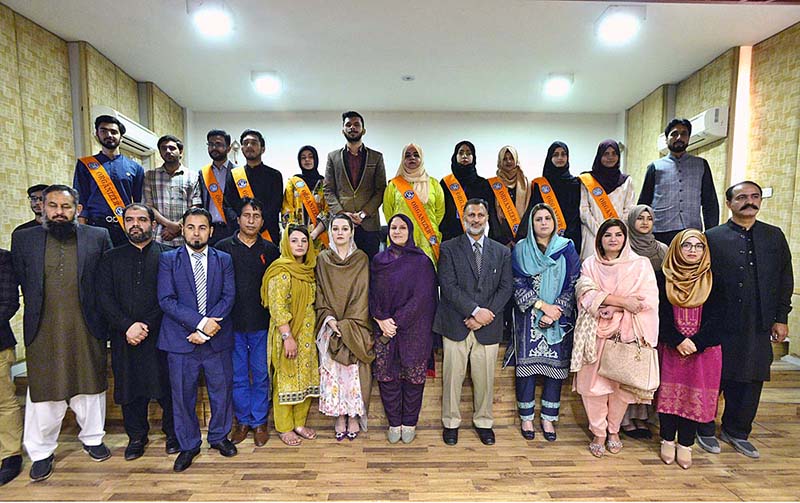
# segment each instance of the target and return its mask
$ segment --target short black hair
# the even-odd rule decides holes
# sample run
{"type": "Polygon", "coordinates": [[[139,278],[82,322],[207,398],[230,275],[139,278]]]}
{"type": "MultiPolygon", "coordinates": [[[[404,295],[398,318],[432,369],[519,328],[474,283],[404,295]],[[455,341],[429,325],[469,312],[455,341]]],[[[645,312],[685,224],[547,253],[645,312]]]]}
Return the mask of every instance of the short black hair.
{"type": "Polygon", "coordinates": [[[741,185],[748,184],[754,186],[759,190],[759,194],[763,196],[763,191],[760,185],[755,182],[749,180],[745,180],[737,183],[727,188],[725,192],[726,201],[730,202],[733,197],[733,192],[735,188],[741,185]]]}
{"type": "Polygon", "coordinates": [[[265,140],[263,136],[259,131],[252,129],[245,129],[240,136],[240,143],[243,143],[245,137],[249,135],[256,136],[258,139],[261,147],[264,148],[265,146],[265,140]]]}
{"type": "Polygon", "coordinates": [[[245,206],[249,205],[253,210],[257,210],[263,214],[263,205],[258,199],[247,197],[241,198],[241,206],[236,215],[240,217],[242,213],[245,206]]]}
{"type": "Polygon", "coordinates": [[[126,131],[124,124],[117,118],[113,116],[109,115],[100,115],[96,117],[94,123],[95,131],[96,133],[102,123],[112,123],[117,125],[120,131],[121,135],[125,135],[126,131]]]}
{"type": "Polygon", "coordinates": [[[669,137],[670,132],[673,130],[676,125],[681,125],[685,126],[688,130],[689,136],[691,136],[692,130],[692,125],[690,120],[685,118],[673,118],[666,127],[664,131],[665,137],[669,137]]]}
{"type": "Polygon", "coordinates": [[[42,191],[48,187],[48,185],[44,184],[35,184],[37,185],[30,186],[27,190],[27,196],[31,196],[33,193],[42,191]]]}
{"type": "Polygon", "coordinates": [[[361,121],[362,127],[365,127],[365,121],[363,117],[360,113],[351,110],[351,111],[344,112],[342,115],[342,123],[343,123],[349,118],[359,118],[361,121]]]}
{"type": "Polygon", "coordinates": [[[602,257],[606,258],[606,253],[602,245],[602,237],[608,229],[615,226],[620,228],[624,236],[625,240],[624,246],[628,240],[628,231],[627,227],[623,221],[617,218],[609,218],[601,224],[595,237],[595,247],[602,257]]]}
{"type": "Polygon", "coordinates": [[[184,224],[188,216],[200,215],[205,217],[208,221],[210,227],[212,223],[212,218],[209,212],[205,209],[201,207],[191,207],[185,211],[181,218],[181,223],[184,224]]]}
{"type": "Polygon", "coordinates": [[[183,152],[184,146],[181,140],[175,136],[171,135],[163,135],[157,142],[157,146],[159,150],[162,144],[170,141],[176,143],[177,146],[180,152],[183,152]]]}
{"type": "Polygon", "coordinates": [[[226,147],[231,145],[231,136],[226,131],[219,129],[211,129],[207,134],[207,141],[209,141],[212,136],[220,136],[224,138],[226,145],[226,147]]]}
{"type": "Polygon", "coordinates": [[[488,202],[484,199],[480,198],[469,198],[462,209],[462,218],[466,211],[466,207],[470,205],[483,205],[486,210],[488,216],[489,208],[488,202]]]}
{"type": "Polygon", "coordinates": [[[155,215],[154,211],[151,207],[141,203],[131,203],[124,208],[122,216],[124,221],[126,213],[130,210],[145,210],[148,214],[149,218],[151,222],[155,221],[155,215]]]}
{"type": "Polygon", "coordinates": [[[43,201],[49,193],[56,192],[67,192],[72,196],[75,208],[79,203],[79,192],[72,187],[66,185],[60,184],[54,184],[46,187],[43,191],[42,198],[43,196],[43,201]]]}

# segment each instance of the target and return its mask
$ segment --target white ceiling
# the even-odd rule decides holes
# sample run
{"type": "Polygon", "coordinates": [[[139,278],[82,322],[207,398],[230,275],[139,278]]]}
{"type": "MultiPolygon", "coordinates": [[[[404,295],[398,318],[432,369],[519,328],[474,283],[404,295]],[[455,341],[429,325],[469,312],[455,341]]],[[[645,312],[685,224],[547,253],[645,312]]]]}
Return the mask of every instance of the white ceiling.
{"type": "Polygon", "coordinates": [[[754,44],[800,21],[800,5],[759,5],[648,3],[646,24],[635,41],[622,48],[601,47],[592,31],[594,22],[611,2],[504,0],[225,0],[234,16],[235,31],[227,40],[210,41],[197,34],[186,12],[186,0],[147,0],[99,2],[95,0],[2,0],[7,5],[68,41],[85,39],[138,81],[153,81],[178,102],[192,111],[280,111],[361,109],[375,111],[513,111],[579,113],[616,113],[628,108],[662,83],[678,82],[732,46],[754,44]],[[277,69],[284,82],[284,93],[276,99],[257,96],[250,82],[251,70],[277,69]],[[561,99],[545,98],[540,88],[550,72],[572,72],[576,81],[570,96],[561,99]],[[401,82],[404,73],[417,76],[414,82],[401,82]]]}

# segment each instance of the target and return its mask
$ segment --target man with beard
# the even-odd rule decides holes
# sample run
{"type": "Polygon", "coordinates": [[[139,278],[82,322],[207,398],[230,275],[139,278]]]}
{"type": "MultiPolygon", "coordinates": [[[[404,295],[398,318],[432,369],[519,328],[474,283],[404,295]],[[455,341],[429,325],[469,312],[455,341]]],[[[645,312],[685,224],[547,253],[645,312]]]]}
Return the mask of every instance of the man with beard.
{"type": "Polygon", "coordinates": [[[112,246],[106,229],[77,224],[77,215],[82,209],[77,191],[65,185],[51,185],[44,190],[44,220],[42,226],[23,230],[12,235],[12,258],[17,279],[21,285],[25,304],[23,325],[29,388],[26,397],[24,434],[24,445],[33,463],[29,472],[33,481],[44,480],[52,474],[56,447],[61,424],[68,406],[73,410],[81,430],[78,436],[86,453],[95,461],[103,461],[112,455],[103,443],[106,403],[106,348],[107,328],[96,304],[99,294],[96,290],[95,272],[103,253],[112,246]]]}
{"type": "Polygon", "coordinates": [[[153,240],[155,218],[154,210],[142,204],[135,203],[126,207],[123,216],[129,243],[105,252],[98,266],[96,289],[105,293],[98,297],[100,308],[109,324],[114,380],[114,401],[121,406],[124,425],[129,441],[123,457],[129,461],[141,457],[149,440],[148,407],[151,399],[157,399],[162,408],[162,429],[166,435],[166,453],[173,454],[180,450],[175,434],[166,354],[157,347],[162,314],[157,295],[157,278],[160,255],[172,248],[153,240]]]}
{"type": "Polygon", "coordinates": [[[280,239],[279,220],[283,196],[283,184],[281,172],[266,165],[262,161],[262,156],[265,151],[265,141],[263,135],[257,130],[247,129],[240,135],[240,144],[247,164],[242,167],[233,168],[228,176],[225,188],[225,198],[237,214],[241,213],[244,197],[255,198],[263,203],[263,224],[260,231],[263,238],[278,245],[280,239]]]}
{"type": "Polygon", "coordinates": [[[202,208],[191,208],[182,216],[182,233],[186,245],[161,255],[158,276],[158,299],[164,314],[157,347],[167,353],[176,434],[181,451],[174,464],[174,471],[181,472],[187,469],[200,451],[201,434],[196,412],[198,379],[202,368],[209,397],[211,412],[207,438],[211,448],[216,449],[225,457],[236,456],[237,450],[227,437],[232,425],[232,382],[233,376],[231,351],[233,347],[232,323],[229,317],[235,298],[235,279],[231,255],[207,246],[212,232],[210,214],[202,208]]]}
{"type": "Polygon", "coordinates": [[[323,189],[331,215],[342,213],[347,214],[356,226],[354,239],[357,247],[365,252],[370,259],[379,252],[380,236],[380,218],[378,213],[386,186],[385,166],[382,153],[366,147],[361,140],[366,131],[363,117],[358,112],[349,111],[342,114],[342,133],[347,141],[345,147],[328,153],[323,189]]]}
{"type": "Polygon", "coordinates": [[[216,248],[231,255],[234,267],[236,286],[236,297],[232,312],[234,345],[233,354],[233,396],[234,420],[230,440],[235,444],[242,442],[250,430],[254,430],[254,442],[257,447],[264,446],[269,437],[267,418],[269,407],[269,374],[267,364],[267,333],[270,318],[268,310],[262,306],[260,293],[263,275],[272,262],[280,256],[278,248],[264,239],[259,233],[263,223],[261,203],[254,199],[245,197],[238,221],[239,229],[236,234],[217,243],[216,248]]]}
{"type": "MultiPolygon", "coordinates": [[[[729,187],[725,193],[727,207],[731,210],[732,216],[727,222],[706,232],[711,260],[714,285],[713,295],[719,295],[714,301],[723,306],[725,311],[718,329],[722,344],[722,372],[720,390],[726,400],[721,421],[720,438],[742,454],[752,458],[759,458],[759,451],[748,439],[757,411],[764,381],[770,380],[770,367],[773,359],[772,342],[783,342],[788,335],[788,317],[794,285],[791,252],[782,229],[756,220],[762,201],[761,187],[753,181],[745,181],[729,187]]],[[[700,447],[712,453],[721,452],[715,436],[715,425],[712,421],[698,426],[697,436],[700,447]]]]}
{"type": "Polygon", "coordinates": [[[157,143],[160,155],[164,161],[161,167],[146,171],[143,184],[143,203],[153,209],[157,225],[155,232],[155,240],[160,243],[164,243],[174,246],[179,246],[183,243],[180,226],[180,218],[189,207],[202,205],[200,198],[198,174],[191,171],[180,162],[183,151],[183,144],[176,136],[166,135],[160,138],[157,143]]]}
{"type": "Polygon", "coordinates": [[[670,121],[664,130],[670,154],[651,163],[647,168],[643,185],[637,204],[644,204],[653,207],[654,237],[668,246],[677,233],[688,228],[707,230],[719,224],[719,205],[709,164],[705,159],[691,155],[686,152],[691,135],[692,125],[688,119],[675,118],[670,121]]]}
{"type": "Polygon", "coordinates": [[[101,151],[97,155],[80,158],[76,164],[72,186],[80,193],[82,210],[79,216],[80,223],[106,228],[109,232],[115,247],[124,244],[127,240],[125,236],[122,215],[124,208],[132,202],[141,202],[144,173],[142,166],[121,154],[119,150],[121,140],[126,131],[124,126],[115,116],[101,115],[95,119],[95,136],[101,146],[101,151]]]}
{"type": "Polygon", "coordinates": [[[19,230],[40,226],[42,222],[43,204],[43,199],[42,192],[48,186],[43,184],[39,184],[31,186],[27,190],[28,199],[31,210],[34,214],[35,218],[16,227],[12,232],[15,232],[19,230]]]}
{"type": "Polygon", "coordinates": [[[462,210],[465,233],[442,244],[438,270],[441,296],[434,322],[433,330],[444,337],[442,414],[443,440],[447,445],[455,445],[458,440],[458,430],[461,421],[460,406],[462,387],[468,363],[471,370],[474,409],[473,424],[482,443],[489,446],[495,443],[492,408],[494,375],[499,343],[502,337],[504,306],[511,296],[513,289],[510,249],[485,236],[489,211],[489,204],[483,199],[469,199],[462,210]]]}
{"type": "Polygon", "coordinates": [[[231,148],[231,136],[223,130],[213,129],[207,133],[207,150],[212,162],[201,169],[198,183],[202,207],[211,213],[213,231],[208,245],[213,245],[217,242],[232,235],[236,230],[236,213],[230,206],[224,196],[227,181],[231,170],[236,166],[227,158],[231,148]]]}

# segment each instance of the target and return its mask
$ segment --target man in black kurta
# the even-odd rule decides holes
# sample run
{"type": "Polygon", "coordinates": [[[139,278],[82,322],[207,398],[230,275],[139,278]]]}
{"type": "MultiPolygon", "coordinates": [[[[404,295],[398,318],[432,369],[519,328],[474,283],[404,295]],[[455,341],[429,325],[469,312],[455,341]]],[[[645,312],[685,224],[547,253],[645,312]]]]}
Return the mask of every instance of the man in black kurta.
{"type": "MultiPolygon", "coordinates": [[[[710,249],[715,290],[726,310],[719,330],[721,335],[723,356],[721,391],[725,398],[725,407],[722,419],[720,438],[748,457],[759,458],[758,450],[747,440],[758,408],[763,382],[770,380],[770,367],[773,356],[771,342],[783,342],[788,334],[788,315],[791,309],[793,282],[791,254],[786,238],[780,228],[755,220],[761,205],[761,188],[753,182],[743,182],[730,187],[726,192],[726,204],[732,213],[732,218],[725,224],[709,229],[706,233],[710,249]]],[[[715,426],[713,421],[698,428],[699,445],[710,452],[719,452],[719,446],[714,436],[715,426]]]]}
{"type": "Polygon", "coordinates": [[[157,399],[162,408],[162,429],[166,435],[166,450],[169,455],[180,451],[174,430],[171,395],[166,354],[156,347],[162,315],[157,296],[157,277],[160,254],[172,248],[153,240],[154,215],[151,209],[141,204],[131,204],[124,211],[125,232],[129,242],[105,253],[98,267],[97,291],[102,293],[98,299],[102,312],[109,322],[114,380],[114,401],[121,405],[125,430],[129,438],[124,459],[131,460],[141,457],[148,442],[148,406],[151,399],[157,399]]]}

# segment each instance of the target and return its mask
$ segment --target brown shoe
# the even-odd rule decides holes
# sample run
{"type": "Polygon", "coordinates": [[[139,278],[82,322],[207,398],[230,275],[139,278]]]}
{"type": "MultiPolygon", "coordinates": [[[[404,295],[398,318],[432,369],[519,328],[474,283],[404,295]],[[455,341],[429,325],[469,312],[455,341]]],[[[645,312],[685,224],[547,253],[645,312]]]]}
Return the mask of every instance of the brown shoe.
{"type": "Polygon", "coordinates": [[[267,442],[269,438],[269,428],[266,423],[256,427],[254,431],[254,442],[256,447],[260,447],[264,446],[267,442]]]}
{"type": "Polygon", "coordinates": [[[232,443],[235,444],[241,443],[247,436],[251,428],[247,425],[243,424],[235,423],[231,430],[230,438],[232,443]]]}

